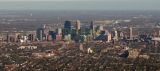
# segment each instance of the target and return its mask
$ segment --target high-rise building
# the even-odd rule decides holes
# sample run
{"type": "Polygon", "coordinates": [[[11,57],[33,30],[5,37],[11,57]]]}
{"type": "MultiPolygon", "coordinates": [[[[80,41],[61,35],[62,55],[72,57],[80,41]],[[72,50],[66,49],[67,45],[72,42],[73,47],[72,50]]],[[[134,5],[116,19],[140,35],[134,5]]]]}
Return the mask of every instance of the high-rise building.
{"type": "Polygon", "coordinates": [[[51,35],[52,40],[56,40],[56,33],[53,31],[49,31],[49,35],[51,35]]]}
{"type": "Polygon", "coordinates": [[[37,32],[36,36],[37,34],[37,38],[39,41],[43,41],[44,33],[44,29],[43,28],[39,28],[38,30],[37,28],[37,32]]]}
{"type": "Polygon", "coordinates": [[[78,34],[79,29],[80,31],[80,26],[81,24],[79,20],[77,20],[76,23],[75,28],[76,26],[76,31],[78,34]]]}
{"type": "Polygon", "coordinates": [[[56,31],[57,35],[62,35],[62,29],[60,28],[59,27],[56,31]]]}
{"type": "Polygon", "coordinates": [[[10,37],[8,33],[7,32],[7,37],[6,41],[9,42],[10,42],[10,37]]]}
{"type": "Polygon", "coordinates": [[[92,31],[92,36],[94,40],[95,37],[95,32],[94,21],[91,21],[90,28],[92,31]]]}
{"type": "Polygon", "coordinates": [[[107,42],[110,42],[112,40],[112,36],[111,33],[107,32],[107,42]]]}
{"type": "Polygon", "coordinates": [[[114,41],[117,41],[118,39],[118,32],[114,27],[114,31],[112,33],[112,37],[114,41]]]}
{"type": "Polygon", "coordinates": [[[34,41],[34,35],[33,34],[29,34],[28,36],[28,40],[33,41],[34,41]]]}
{"type": "Polygon", "coordinates": [[[62,34],[63,39],[65,36],[66,35],[71,34],[72,30],[72,26],[71,21],[65,21],[64,25],[64,29],[61,31],[63,31],[62,34]]]}
{"type": "Polygon", "coordinates": [[[90,28],[90,29],[94,30],[94,21],[91,21],[90,28]]]}
{"type": "Polygon", "coordinates": [[[133,31],[132,27],[128,28],[130,29],[130,40],[134,39],[133,38],[133,31]]]}
{"type": "Polygon", "coordinates": [[[64,26],[65,29],[71,29],[72,28],[71,21],[65,21],[64,26]]]}

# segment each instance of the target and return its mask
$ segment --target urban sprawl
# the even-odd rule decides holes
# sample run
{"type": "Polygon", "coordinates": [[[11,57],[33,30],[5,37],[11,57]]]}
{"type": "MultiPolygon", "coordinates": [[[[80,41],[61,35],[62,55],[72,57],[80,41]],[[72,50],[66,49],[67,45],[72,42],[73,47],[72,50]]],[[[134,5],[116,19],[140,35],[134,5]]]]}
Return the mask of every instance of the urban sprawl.
{"type": "MultiPolygon", "coordinates": [[[[96,21],[92,21],[87,25],[82,25],[80,20],[68,20],[63,22],[63,27],[59,26],[53,28],[52,25],[46,24],[39,28],[35,28],[38,30],[28,31],[4,31],[0,32],[0,66],[0,70],[9,71],[159,71],[160,69],[160,28],[156,26],[157,27],[150,27],[150,28],[130,26],[128,27],[118,27],[106,28],[107,24],[97,24],[96,21]]],[[[121,22],[130,22],[130,20],[121,20],[121,22]]],[[[113,24],[117,24],[120,22],[115,20],[113,24]]]]}

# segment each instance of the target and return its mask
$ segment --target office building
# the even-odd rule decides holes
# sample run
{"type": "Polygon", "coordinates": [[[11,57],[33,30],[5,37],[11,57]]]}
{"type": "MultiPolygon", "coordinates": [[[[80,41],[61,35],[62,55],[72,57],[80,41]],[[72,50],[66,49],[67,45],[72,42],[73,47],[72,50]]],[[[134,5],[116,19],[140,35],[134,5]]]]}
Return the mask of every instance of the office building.
{"type": "Polygon", "coordinates": [[[57,29],[56,30],[56,34],[58,35],[62,35],[62,30],[63,29],[59,28],[57,29]]]}
{"type": "Polygon", "coordinates": [[[112,38],[111,32],[110,34],[107,30],[107,42],[111,42],[112,38]]]}
{"type": "Polygon", "coordinates": [[[133,31],[132,27],[128,28],[130,29],[130,40],[133,40],[133,31]]]}
{"type": "Polygon", "coordinates": [[[72,27],[71,21],[65,21],[64,26],[65,29],[71,29],[72,27]]]}
{"type": "Polygon", "coordinates": [[[34,39],[34,34],[29,34],[28,36],[28,40],[33,41],[34,41],[35,37],[34,39]]]}
{"type": "Polygon", "coordinates": [[[94,21],[91,21],[90,28],[92,31],[92,36],[94,40],[95,37],[95,30],[94,21]]]}
{"type": "Polygon", "coordinates": [[[56,40],[56,33],[53,31],[49,31],[49,35],[51,36],[52,40],[56,40]]]}
{"type": "Polygon", "coordinates": [[[38,30],[37,28],[37,40],[39,41],[43,41],[44,33],[44,29],[43,28],[39,28],[38,30]]]}
{"type": "Polygon", "coordinates": [[[112,33],[112,37],[114,41],[118,41],[118,32],[115,28],[114,31],[112,33]]]}
{"type": "Polygon", "coordinates": [[[78,33],[80,29],[81,24],[79,20],[77,20],[76,23],[75,28],[76,26],[76,32],[78,35],[78,33]]]}

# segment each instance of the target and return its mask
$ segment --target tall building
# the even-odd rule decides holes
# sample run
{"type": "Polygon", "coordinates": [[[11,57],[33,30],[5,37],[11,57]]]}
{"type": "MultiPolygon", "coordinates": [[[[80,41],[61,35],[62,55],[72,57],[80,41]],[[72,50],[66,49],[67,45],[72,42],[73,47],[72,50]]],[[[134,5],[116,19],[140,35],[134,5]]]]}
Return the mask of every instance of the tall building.
{"type": "Polygon", "coordinates": [[[7,32],[7,37],[6,41],[9,42],[10,42],[10,37],[8,33],[7,32]]]}
{"type": "Polygon", "coordinates": [[[118,40],[118,32],[114,27],[114,31],[112,33],[113,40],[116,41],[118,40]]]}
{"type": "Polygon", "coordinates": [[[33,34],[29,34],[28,36],[28,40],[33,41],[34,41],[34,35],[33,34]]]}
{"type": "Polygon", "coordinates": [[[44,33],[44,29],[43,28],[39,28],[38,30],[37,28],[37,32],[36,36],[37,34],[37,38],[39,41],[43,41],[44,33]]]}
{"type": "Polygon", "coordinates": [[[110,42],[112,40],[112,36],[111,33],[107,32],[107,42],[110,42]]]}
{"type": "Polygon", "coordinates": [[[76,23],[75,28],[76,26],[76,31],[78,34],[79,29],[80,31],[80,26],[81,24],[79,20],[77,20],[76,23]]]}
{"type": "Polygon", "coordinates": [[[95,32],[94,21],[91,21],[90,28],[92,31],[92,36],[94,40],[95,37],[95,32]]]}
{"type": "Polygon", "coordinates": [[[49,35],[51,36],[52,40],[56,40],[56,33],[53,31],[49,31],[49,35]]]}
{"type": "Polygon", "coordinates": [[[60,28],[59,27],[56,31],[56,41],[58,41],[62,40],[62,29],[60,28]]]}
{"type": "Polygon", "coordinates": [[[94,30],[94,21],[91,21],[90,28],[90,29],[94,30]]]}
{"type": "Polygon", "coordinates": [[[72,29],[72,25],[71,21],[65,21],[64,25],[64,29],[62,31],[62,37],[64,40],[65,36],[66,35],[71,35],[72,29]]]}
{"type": "Polygon", "coordinates": [[[62,29],[60,28],[59,27],[56,31],[57,35],[62,35],[62,29]]]}
{"type": "Polygon", "coordinates": [[[65,29],[71,29],[72,28],[71,21],[65,21],[64,26],[65,29]]]}
{"type": "Polygon", "coordinates": [[[130,40],[134,39],[133,38],[133,31],[132,27],[128,28],[130,29],[130,40]]]}
{"type": "Polygon", "coordinates": [[[44,33],[43,40],[47,40],[48,38],[50,29],[46,28],[44,28],[44,33]]]}

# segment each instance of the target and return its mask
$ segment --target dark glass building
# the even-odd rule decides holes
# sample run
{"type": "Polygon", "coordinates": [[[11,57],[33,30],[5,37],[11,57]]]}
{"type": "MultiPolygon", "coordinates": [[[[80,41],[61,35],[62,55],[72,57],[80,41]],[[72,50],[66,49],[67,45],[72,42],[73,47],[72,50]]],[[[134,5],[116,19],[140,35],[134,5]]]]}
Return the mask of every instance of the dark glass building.
{"type": "Polygon", "coordinates": [[[49,31],[49,35],[51,35],[52,40],[56,40],[56,32],[52,31],[49,31]]]}
{"type": "Polygon", "coordinates": [[[65,21],[64,26],[65,29],[71,29],[72,28],[71,21],[65,21]]]}

